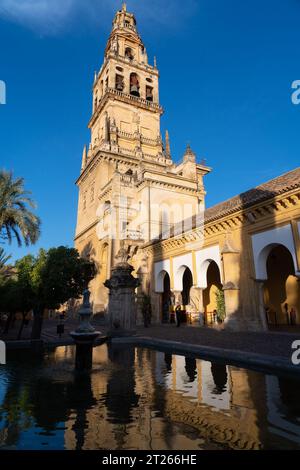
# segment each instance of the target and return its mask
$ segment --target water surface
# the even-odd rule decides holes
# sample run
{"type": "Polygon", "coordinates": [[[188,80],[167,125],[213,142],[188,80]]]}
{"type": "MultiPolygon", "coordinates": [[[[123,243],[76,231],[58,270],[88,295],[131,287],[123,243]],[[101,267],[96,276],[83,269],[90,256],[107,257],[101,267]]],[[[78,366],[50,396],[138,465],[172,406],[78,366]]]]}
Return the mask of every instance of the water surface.
{"type": "Polygon", "coordinates": [[[74,346],[60,347],[39,357],[18,351],[8,354],[8,366],[0,366],[0,449],[144,449],[148,450],[253,449],[300,449],[300,383],[293,380],[260,373],[222,364],[145,349],[103,345],[94,349],[94,365],[91,375],[79,375],[74,372],[74,346]]]}

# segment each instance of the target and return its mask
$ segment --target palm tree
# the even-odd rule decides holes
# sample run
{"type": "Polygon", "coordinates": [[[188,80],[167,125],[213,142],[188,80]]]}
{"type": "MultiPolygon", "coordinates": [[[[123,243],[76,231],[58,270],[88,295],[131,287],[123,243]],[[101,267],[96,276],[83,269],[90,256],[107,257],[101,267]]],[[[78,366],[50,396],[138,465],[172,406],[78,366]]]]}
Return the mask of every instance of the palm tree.
{"type": "Polygon", "coordinates": [[[0,273],[1,271],[4,267],[9,259],[10,259],[10,255],[6,255],[6,253],[5,253],[3,248],[0,247],[0,273]]]}
{"type": "Polygon", "coordinates": [[[4,280],[8,277],[9,277],[12,271],[12,267],[7,265],[6,266],[7,261],[12,257],[4,252],[4,249],[0,247],[0,286],[4,280]]]}
{"type": "Polygon", "coordinates": [[[14,179],[12,173],[0,169],[0,238],[7,240],[10,244],[13,238],[15,237],[19,246],[22,246],[22,239],[26,246],[33,244],[38,240],[40,233],[40,220],[29,208],[34,209],[35,205],[30,196],[32,194],[24,189],[24,182],[23,178],[18,178],[14,179]]]}

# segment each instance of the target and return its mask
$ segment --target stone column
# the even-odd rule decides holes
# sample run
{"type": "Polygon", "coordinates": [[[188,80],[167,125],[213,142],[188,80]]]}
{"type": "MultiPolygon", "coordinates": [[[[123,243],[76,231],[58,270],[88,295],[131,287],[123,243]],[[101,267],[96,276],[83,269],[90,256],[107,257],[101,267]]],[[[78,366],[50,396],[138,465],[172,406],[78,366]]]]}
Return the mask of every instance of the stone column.
{"type": "Polygon", "coordinates": [[[226,316],[224,324],[226,329],[239,330],[243,330],[243,320],[240,299],[240,252],[231,246],[228,240],[226,240],[222,253],[223,269],[224,283],[223,287],[226,312],[226,316]]]}
{"type": "Polygon", "coordinates": [[[240,292],[239,287],[230,282],[228,282],[223,288],[225,301],[226,317],[224,322],[225,328],[235,330],[241,330],[242,323],[241,312],[239,309],[239,298],[240,292]]]}
{"type": "Polygon", "coordinates": [[[191,303],[194,308],[196,313],[197,313],[197,321],[198,321],[200,325],[204,324],[204,314],[203,293],[203,288],[193,286],[191,290],[190,297],[191,295],[191,303]],[[202,322],[200,319],[200,314],[202,314],[202,322]]]}
{"type": "Polygon", "coordinates": [[[263,330],[267,331],[268,330],[268,326],[265,309],[264,298],[264,285],[265,281],[263,280],[255,280],[258,292],[258,310],[260,322],[263,330]]]}
{"type": "Polygon", "coordinates": [[[175,301],[175,307],[178,304],[182,305],[182,295],[181,291],[172,290],[173,295],[174,293],[175,301]]]}

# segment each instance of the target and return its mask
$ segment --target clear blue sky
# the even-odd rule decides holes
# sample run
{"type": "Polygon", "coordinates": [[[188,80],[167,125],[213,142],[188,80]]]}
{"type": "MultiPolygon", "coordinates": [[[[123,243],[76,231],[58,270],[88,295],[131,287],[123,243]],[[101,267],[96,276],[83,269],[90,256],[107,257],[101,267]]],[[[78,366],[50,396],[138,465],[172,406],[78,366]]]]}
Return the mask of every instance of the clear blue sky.
{"type": "MultiPolygon", "coordinates": [[[[200,159],[206,157],[208,165],[213,166],[213,173],[206,178],[207,206],[212,205],[300,165],[300,107],[291,103],[291,83],[300,78],[300,0],[150,0],[128,0],[128,9],[136,14],[138,27],[148,51],[150,62],[155,54],[160,72],[160,100],[166,111],[162,121],[162,130],[169,129],[173,159],[180,160],[188,140],[200,159]]],[[[39,248],[65,244],[72,246],[76,219],[77,191],[74,182],[79,173],[83,145],[90,140],[87,125],[91,112],[91,90],[94,73],[102,64],[104,48],[109,34],[114,13],[122,1],[101,0],[0,0],[0,80],[5,80],[7,87],[7,105],[0,107],[0,167],[13,170],[16,176],[23,176],[38,205],[38,213],[42,220],[42,235],[38,244],[30,249],[6,248],[16,259],[29,251],[35,252],[39,248]]]]}

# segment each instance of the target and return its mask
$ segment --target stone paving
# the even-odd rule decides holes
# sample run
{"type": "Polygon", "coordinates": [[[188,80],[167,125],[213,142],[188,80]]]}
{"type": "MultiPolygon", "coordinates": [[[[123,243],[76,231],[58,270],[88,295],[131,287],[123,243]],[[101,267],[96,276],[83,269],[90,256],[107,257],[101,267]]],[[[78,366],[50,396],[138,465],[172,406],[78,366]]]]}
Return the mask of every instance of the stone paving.
{"type": "MultiPolygon", "coordinates": [[[[295,330],[283,331],[271,331],[266,333],[244,332],[232,332],[205,327],[183,325],[178,328],[174,325],[166,324],[168,325],[154,325],[147,328],[141,326],[137,328],[137,335],[150,338],[164,340],[180,342],[188,344],[228,349],[287,358],[291,356],[291,345],[294,340],[300,339],[300,331],[295,330]]],[[[42,339],[47,343],[61,343],[70,341],[69,332],[75,329],[78,325],[78,321],[70,318],[65,321],[65,332],[60,339],[55,330],[59,321],[54,319],[44,321],[42,339]]],[[[16,340],[20,322],[16,322],[14,328],[10,330],[8,335],[0,335],[0,338],[9,341],[16,340]]],[[[23,330],[22,340],[30,340],[31,324],[23,330]]],[[[93,325],[105,335],[107,332],[107,327],[96,321],[93,325]]]]}
{"type": "Polygon", "coordinates": [[[300,340],[300,332],[290,333],[292,332],[276,332],[272,331],[264,333],[248,332],[232,332],[205,327],[197,327],[184,325],[178,328],[174,325],[159,325],[146,328],[138,328],[138,335],[157,339],[173,341],[197,345],[236,350],[252,353],[276,356],[286,358],[290,357],[292,352],[291,345],[294,340],[300,340]]]}

